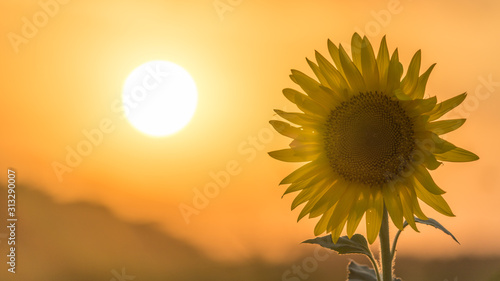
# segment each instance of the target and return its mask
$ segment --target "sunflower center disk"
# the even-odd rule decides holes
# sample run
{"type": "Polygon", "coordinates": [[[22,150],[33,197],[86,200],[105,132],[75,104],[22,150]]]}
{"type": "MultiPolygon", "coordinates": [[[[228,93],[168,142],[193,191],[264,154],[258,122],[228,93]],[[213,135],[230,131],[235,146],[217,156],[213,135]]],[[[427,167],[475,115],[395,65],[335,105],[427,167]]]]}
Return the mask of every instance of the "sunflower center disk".
{"type": "Polygon", "coordinates": [[[326,154],[334,171],[349,181],[358,182],[372,186],[386,183],[394,179],[407,165],[414,149],[413,126],[412,122],[398,102],[381,93],[367,92],[354,96],[349,100],[342,103],[331,112],[326,124],[325,144],[326,154]]]}

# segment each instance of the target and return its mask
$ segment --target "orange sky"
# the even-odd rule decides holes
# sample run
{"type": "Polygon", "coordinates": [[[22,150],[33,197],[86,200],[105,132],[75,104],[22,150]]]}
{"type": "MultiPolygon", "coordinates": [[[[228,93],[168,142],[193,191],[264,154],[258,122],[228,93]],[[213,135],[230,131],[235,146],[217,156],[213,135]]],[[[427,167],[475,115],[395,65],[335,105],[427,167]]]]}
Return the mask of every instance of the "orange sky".
{"type": "Polygon", "coordinates": [[[299,242],[313,236],[314,220],[296,222],[297,212],[288,211],[293,195],[280,199],[284,188],[276,184],[296,167],[273,160],[265,152],[287,146],[287,139],[270,130],[269,119],[274,118],[272,109],[292,107],[281,95],[282,88],[294,87],[288,76],[290,69],[295,68],[310,74],[304,57],[314,58],[314,49],[326,54],[326,39],[346,44],[355,31],[368,35],[376,50],[382,36],[386,34],[390,51],[397,47],[403,64],[407,66],[413,54],[422,48],[422,68],[438,63],[429,81],[427,93],[442,100],[467,91],[469,96],[464,105],[449,114],[450,118],[468,118],[467,124],[447,137],[454,143],[478,154],[482,160],[472,163],[448,164],[432,173],[437,182],[448,192],[445,197],[458,217],[446,218],[427,208],[429,216],[438,219],[463,243],[459,246],[446,236],[422,225],[420,234],[407,230],[401,240],[399,250],[403,254],[446,256],[458,254],[491,255],[500,252],[500,212],[497,201],[500,196],[498,130],[500,119],[500,70],[499,3],[495,1],[454,1],[406,0],[338,2],[328,1],[212,1],[134,1],[130,0],[90,1],[1,1],[2,20],[0,24],[0,89],[3,108],[1,112],[0,170],[12,167],[17,170],[19,182],[47,192],[62,201],[85,200],[100,202],[127,220],[157,222],[168,232],[200,247],[214,257],[239,259],[258,255],[272,261],[289,258],[300,250],[299,242]],[[137,66],[150,60],[166,60],[181,65],[192,75],[197,84],[199,94],[197,112],[186,128],[171,137],[152,138],[140,133],[113,111],[112,106],[120,97],[125,78],[137,66]],[[74,149],[85,137],[82,131],[96,130],[104,120],[111,122],[114,130],[103,135],[103,141],[59,180],[52,167],[53,162],[65,163],[69,147],[74,149]],[[233,173],[208,202],[186,221],[179,210],[181,203],[193,207],[193,196],[215,181],[213,176],[229,169],[233,173]]]}

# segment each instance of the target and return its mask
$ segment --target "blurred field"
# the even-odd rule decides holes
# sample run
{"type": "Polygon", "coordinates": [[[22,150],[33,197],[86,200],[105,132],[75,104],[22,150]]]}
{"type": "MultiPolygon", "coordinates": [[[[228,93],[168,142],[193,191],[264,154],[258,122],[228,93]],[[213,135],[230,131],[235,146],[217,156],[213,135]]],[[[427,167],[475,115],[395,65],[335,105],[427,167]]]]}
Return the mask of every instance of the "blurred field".
{"type": "MultiPolygon", "coordinates": [[[[4,225],[0,233],[0,250],[2,258],[2,269],[0,273],[0,280],[37,281],[80,281],[173,280],[281,280],[297,281],[304,280],[345,280],[348,258],[333,254],[323,261],[314,260],[314,245],[297,245],[306,251],[304,257],[290,263],[282,264],[268,264],[257,258],[238,263],[225,263],[209,259],[198,250],[185,242],[168,236],[152,225],[128,223],[120,220],[109,211],[101,206],[85,203],[60,204],[41,192],[20,186],[17,189],[18,218],[17,249],[17,271],[15,275],[8,273],[6,263],[7,243],[1,234],[6,234],[4,225]],[[300,271],[293,271],[300,267],[300,271]]],[[[500,257],[475,259],[459,258],[451,260],[423,260],[399,256],[397,262],[397,274],[406,281],[495,281],[500,280],[500,257]]],[[[1,222],[5,222],[6,189],[2,186],[0,193],[2,212],[1,222]]],[[[358,262],[367,263],[362,257],[354,257],[358,262]]]]}

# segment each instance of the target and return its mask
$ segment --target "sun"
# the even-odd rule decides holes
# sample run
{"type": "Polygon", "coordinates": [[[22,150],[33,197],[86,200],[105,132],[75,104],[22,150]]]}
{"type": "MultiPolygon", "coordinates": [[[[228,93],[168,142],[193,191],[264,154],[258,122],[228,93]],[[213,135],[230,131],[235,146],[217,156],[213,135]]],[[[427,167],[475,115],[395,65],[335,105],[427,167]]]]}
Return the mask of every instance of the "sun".
{"type": "Polygon", "coordinates": [[[126,118],[136,129],[148,135],[158,137],[171,135],[179,131],[187,125],[192,118],[195,112],[197,104],[197,90],[196,85],[192,77],[185,69],[178,65],[171,62],[158,60],[146,62],[134,69],[126,79],[123,89],[122,100],[126,118]]]}

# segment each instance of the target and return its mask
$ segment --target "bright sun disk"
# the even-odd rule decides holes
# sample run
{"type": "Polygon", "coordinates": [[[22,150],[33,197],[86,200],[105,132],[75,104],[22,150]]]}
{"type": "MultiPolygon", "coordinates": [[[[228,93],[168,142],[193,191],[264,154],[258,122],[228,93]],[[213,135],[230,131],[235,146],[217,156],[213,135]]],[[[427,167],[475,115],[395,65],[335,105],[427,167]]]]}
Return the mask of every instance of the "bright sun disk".
{"type": "Polygon", "coordinates": [[[128,121],[138,130],[148,135],[158,137],[170,135],[179,131],[187,125],[193,116],[197,105],[197,91],[195,82],[188,72],[180,66],[171,62],[163,61],[151,61],[143,64],[134,69],[127,78],[124,85],[122,99],[124,110],[128,121]]]}

